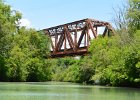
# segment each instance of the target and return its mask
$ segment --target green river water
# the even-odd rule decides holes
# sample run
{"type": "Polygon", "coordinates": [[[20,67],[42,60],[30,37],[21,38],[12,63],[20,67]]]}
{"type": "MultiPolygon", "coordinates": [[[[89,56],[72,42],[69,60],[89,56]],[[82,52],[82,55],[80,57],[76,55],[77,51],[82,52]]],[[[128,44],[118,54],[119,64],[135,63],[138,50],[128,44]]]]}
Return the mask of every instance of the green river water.
{"type": "Polygon", "coordinates": [[[38,82],[40,83],[35,82],[33,83],[0,83],[0,100],[140,100],[140,89],[128,88],[122,88],[110,87],[96,86],[82,85],[70,83],[52,82],[38,82]]]}

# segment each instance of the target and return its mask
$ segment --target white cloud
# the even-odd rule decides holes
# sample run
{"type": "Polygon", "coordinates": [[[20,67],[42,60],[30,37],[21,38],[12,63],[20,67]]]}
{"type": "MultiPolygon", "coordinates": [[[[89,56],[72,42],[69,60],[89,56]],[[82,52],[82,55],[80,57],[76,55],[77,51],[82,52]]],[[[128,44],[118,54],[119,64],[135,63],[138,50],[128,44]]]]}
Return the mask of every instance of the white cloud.
{"type": "Polygon", "coordinates": [[[20,22],[20,26],[24,26],[28,28],[32,27],[31,26],[31,23],[28,19],[24,18],[23,18],[18,22],[20,22]]]}

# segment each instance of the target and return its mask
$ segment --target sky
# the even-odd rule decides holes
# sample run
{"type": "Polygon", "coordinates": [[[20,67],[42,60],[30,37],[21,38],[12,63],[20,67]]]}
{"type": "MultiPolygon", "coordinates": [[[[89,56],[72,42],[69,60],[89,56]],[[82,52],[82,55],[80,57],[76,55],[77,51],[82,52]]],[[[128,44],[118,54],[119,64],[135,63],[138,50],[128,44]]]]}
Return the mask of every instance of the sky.
{"type": "Polygon", "coordinates": [[[22,27],[23,26],[25,26],[34,28],[38,30],[48,28],[50,27],[59,25],[87,18],[91,18],[109,22],[112,23],[112,19],[114,15],[114,11],[113,8],[117,9],[118,6],[121,5],[124,0],[5,0],[7,4],[11,5],[12,9],[20,11],[22,13],[23,17],[21,20],[22,27]]]}

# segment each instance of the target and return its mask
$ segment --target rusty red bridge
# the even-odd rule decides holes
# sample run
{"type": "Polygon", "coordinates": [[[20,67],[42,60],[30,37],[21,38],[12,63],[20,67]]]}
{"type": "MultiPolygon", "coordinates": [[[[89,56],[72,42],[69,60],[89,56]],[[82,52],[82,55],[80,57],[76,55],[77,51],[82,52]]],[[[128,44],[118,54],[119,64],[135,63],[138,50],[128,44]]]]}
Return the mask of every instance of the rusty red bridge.
{"type": "Polygon", "coordinates": [[[88,53],[88,49],[90,45],[90,40],[92,39],[96,39],[99,34],[103,36],[109,36],[113,34],[114,34],[113,28],[112,27],[108,22],[100,21],[93,19],[84,19],[82,20],[81,20],[65,24],[49,28],[42,30],[50,37],[51,43],[51,57],[58,57],[78,55],[84,55],[88,53]],[[100,31],[101,27],[102,27],[103,30],[102,33],[97,32],[100,31]]]}

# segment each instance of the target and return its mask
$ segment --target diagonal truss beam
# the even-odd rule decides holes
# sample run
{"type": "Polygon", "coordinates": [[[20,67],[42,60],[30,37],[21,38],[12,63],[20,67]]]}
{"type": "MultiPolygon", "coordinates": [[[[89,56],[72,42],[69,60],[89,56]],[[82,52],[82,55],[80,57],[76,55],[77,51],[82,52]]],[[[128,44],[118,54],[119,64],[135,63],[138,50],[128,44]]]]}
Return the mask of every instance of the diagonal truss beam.
{"type": "Polygon", "coordinates": [[[67,26],[65,26],[65,33],[70,46],[74,51],[74,44],[71,34],[68,30],[67,26]]]}
{"type": "Polygon", "coordinates": [[[78,47],[79,47],[84,36],[86,32],[86,27],[84,27],[83,31],[81,33],[78,43],[78,47]]]}
{"type": "Polygon", "coordinates": [[[57,44],[56,43],[55,51],[60,51],[61,48],[65,38],[64,33],[62,34],[61,35],[57,44]]]}

